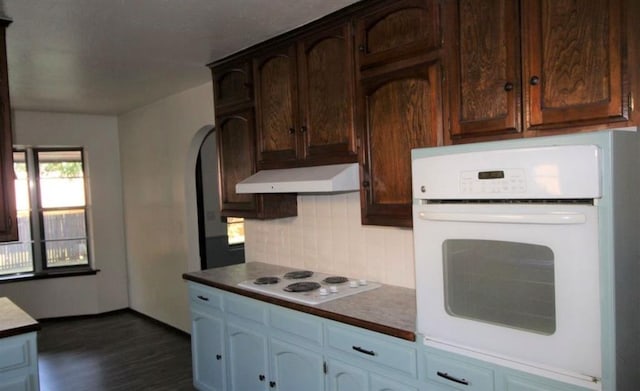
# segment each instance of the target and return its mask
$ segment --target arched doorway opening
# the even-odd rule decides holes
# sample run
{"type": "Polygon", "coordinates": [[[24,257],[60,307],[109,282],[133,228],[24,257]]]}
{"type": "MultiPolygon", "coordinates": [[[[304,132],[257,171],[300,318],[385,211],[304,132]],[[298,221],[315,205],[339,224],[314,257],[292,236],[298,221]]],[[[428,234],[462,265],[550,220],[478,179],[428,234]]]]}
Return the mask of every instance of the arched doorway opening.
{"type": "Polygon", "coordinates": [[[200,264],[201,269],[231,265],[244,262],[244,240],[242,228],[243,224],[242,220],[220,217],[218,183],[218,164],[215,131],[213,127],[205,136],[201,143],[197,157],[195,168],[195,176],[196,194],[200,264]]]}

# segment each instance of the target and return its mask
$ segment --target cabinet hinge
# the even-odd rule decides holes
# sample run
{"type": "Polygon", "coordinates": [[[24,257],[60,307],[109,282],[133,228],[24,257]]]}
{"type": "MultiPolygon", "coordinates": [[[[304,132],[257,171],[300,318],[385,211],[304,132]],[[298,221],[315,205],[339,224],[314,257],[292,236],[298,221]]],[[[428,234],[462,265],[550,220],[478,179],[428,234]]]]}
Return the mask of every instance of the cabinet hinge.
{"type": "Polygon", "coordinates": [[[634,102],[633,93],[629,93],[628,96],[628,103],[629,111],[632,112],[634,111],[634,102]]]}
{"type": "Polygon", "coordinates": [[[327,364],[325,360],[323,363],[323,370],[324,374],[327,374],[328,372],[327,364]]]}

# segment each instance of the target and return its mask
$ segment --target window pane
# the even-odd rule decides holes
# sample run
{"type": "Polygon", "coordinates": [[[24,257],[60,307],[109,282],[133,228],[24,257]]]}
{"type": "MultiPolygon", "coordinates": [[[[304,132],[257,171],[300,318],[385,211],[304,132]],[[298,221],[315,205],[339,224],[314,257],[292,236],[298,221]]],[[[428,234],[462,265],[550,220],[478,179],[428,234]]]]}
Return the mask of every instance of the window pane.
{"type": "Polygon", "coordinates": [[[231,245],[240,244],[244,243],[245,239],[244,230],[244,219],[240,218],[228,217],[227,220],[227,228],[228,244],[231,245]]]}
{"type": "Polygon", "coordinates": [[[39,168],[40,196],[42,208],[55,208],[81,206],[85,206],[84,182],[81,151],[40,151],[37,153],[39,168]]]}
{"type": "Polygon", "coordinates": [[[30,220],[30,206],[29,191],[25,159],[26,155],[25,152],[14,152],[14,170],[16,175],[15,186],[18,226],[18,242],[0,243],[0,275],[30,272],[34,271],[33,263],[31,227],[30,220]]]}
{"type": "Polygon", "coordinates": [[[85,215],[84,209],[72,209],[68,210],[62,210],[44,211],[43,214],[44,234],[45,240],[71,239],[86,238],[85,215]]]}
{"type": "Polygon", "coordinates": [[[46,267],[52,267],[88,264],[86,237],[85,213],[84,209],[72,209],[70,210],[63,210],[43,211],[43,223],[46,253],[46,267]]]}
{"type": "Polygon", "coordinates": [[[524,243],[484,240],[448,239],[443,244],[444,258],[445,308],[450,315],[502,325],[549,335],[554,333],[556,327],[554,261],[554,254],[549,247],[524,243]]]}
{"type": "Polygon", "coordinates": [[[47,263],[47,267],[56,267],[78,265],[86,265],[88,261],[86,239],[79,239],[75,240],[46,241],[45,246],[47,263]]]}

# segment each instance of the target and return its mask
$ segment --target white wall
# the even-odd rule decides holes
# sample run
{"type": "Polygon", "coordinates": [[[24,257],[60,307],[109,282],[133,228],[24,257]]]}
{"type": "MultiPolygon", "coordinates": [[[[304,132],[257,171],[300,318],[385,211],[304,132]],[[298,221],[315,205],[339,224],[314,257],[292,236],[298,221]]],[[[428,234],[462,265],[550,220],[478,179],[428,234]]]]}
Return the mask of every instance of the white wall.
{"type": "Polygon", "coordinates": [[[87,197],[89,228],[91,236],[91,255],[94,267],[101,270],[96,275],[69,277],[6,283],[0,284],[0,296],[7,296],[37,319],[62,316],[99,313],[128,307],[128,291],[124,237],[121,177],[117,117],[21,111],[14,111],[14,144],[32,146],[83,146],[85,151],[85,168],[89,186],[87,197]]]}
{"type": "Polygon", "coordinates": [[[359,193],[354,192],[345,194],[329,195],[298,196],[298,217],[262,221],[246,220],[245,227],[246,244],[245,249],[247,262],[258,261],[358,278],[363,278],[388,284],[410,288],[415,288],[414,275],[413,240],[412,229],[361,225],[361,215],[359,193]]]}
{"type": "Polygon", "coordinates": [[[125,214],[130,298],[131,308],[168,324],[186,331],[190,329],[186,284],[182,278],[182,273],[199,269],[198,240],[195,188],[195,166],[197,153],[201,143],[214,122],[212,84],[206,84],[183,92],[125,114],[119,117],[119,128],[125,214]]]}

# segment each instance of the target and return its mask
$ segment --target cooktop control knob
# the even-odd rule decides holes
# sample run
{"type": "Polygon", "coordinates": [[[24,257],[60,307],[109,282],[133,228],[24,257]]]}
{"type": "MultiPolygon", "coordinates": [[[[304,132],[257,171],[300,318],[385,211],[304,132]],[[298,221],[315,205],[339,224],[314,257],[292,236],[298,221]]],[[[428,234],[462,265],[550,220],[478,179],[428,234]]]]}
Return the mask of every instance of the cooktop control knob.
{"type": "Polygon", "coordinates": [[[319,295],[324,296],[328,295],[329,293],[327,289],[325,288],[320,288],[318,291],[319,295]]]}
{"type": "Polygon", "coordinates": [[[360,286],[366,286],[368,283],[369,282],[365,279],[360,279],[358,282],[360,286]]]}
{"type": "Polygon", "coordinates": [[[349,281],[349,287],[353,288],[357,288],[359,285],[358,286],[358,281],[354,280],[350,280],[352,281],[349,281]]]}
{"type": "Polygon", "coordinates": [[[338,291],[338,287],[334,285],[333,285],[329,287],[330,292],[333,293],[337,293],[338,291]]]}

